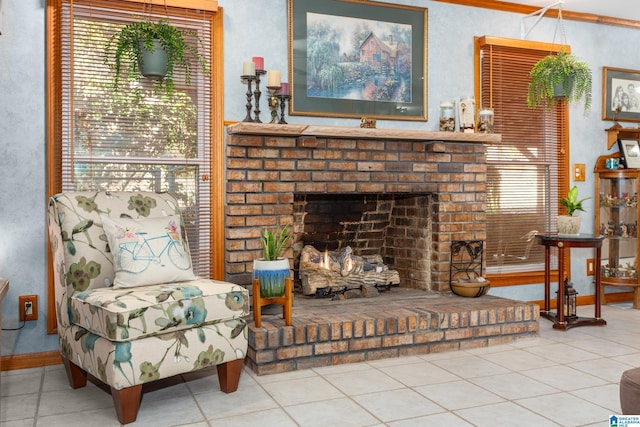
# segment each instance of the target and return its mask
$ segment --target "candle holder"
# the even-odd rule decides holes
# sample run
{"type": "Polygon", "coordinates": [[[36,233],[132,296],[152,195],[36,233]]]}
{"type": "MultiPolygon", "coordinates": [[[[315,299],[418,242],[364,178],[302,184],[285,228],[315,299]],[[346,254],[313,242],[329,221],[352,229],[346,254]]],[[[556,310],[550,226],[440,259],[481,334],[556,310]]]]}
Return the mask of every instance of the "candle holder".
{"type": "Polygon", "coordinates": [[[247,85],[246,100],[246,115],[242,122],[255,122],[251,115],[252,105],[252,99],[253,95],[252,88],[252,82],[257,79],[255,75],[245,75],[241,76],[241,82],[247,85]]]}
{"type": "Polygon", "coordinates": [[[278,115],[277,106],[278,108],[279,100],[277,94],[281,86],[266,86],[269,93],[269,98],[268,102],[269,108],[271,112],[271,119],[270,124],[277,124],[278,115]]]}
{"type": "Polygon", "coordinates": [[[255,89],[253,92],[255,100],[255,107],[254,111],[255,115],[254,121],[258,123],[262,123],[259,117],[260,113],[260,107],[259,103],[261,95],[260,87],[260,80],[261,82],[260,76],[266,74],[266,70],[256,70],[255,81],[255,89]]]}
{"type": "Polygon", "coordinates": [[[280,111],[280,118],[278,122],[278,124],[288,124],[286,120],[285,119],[285,109],[287,100],[291,97],[287,94],[278,94],[277,97],[279,99],[280,111]]]}

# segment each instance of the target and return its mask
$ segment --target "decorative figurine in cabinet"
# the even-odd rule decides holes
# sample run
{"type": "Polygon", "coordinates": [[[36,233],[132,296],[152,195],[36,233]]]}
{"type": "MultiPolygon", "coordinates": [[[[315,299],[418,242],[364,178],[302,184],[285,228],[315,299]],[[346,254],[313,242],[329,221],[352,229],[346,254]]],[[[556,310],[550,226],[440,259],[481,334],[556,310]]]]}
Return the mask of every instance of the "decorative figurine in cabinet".
{"type": "Polygon", "coordinates": [[[595,171],[595,192],[596,198],[595,221],[595,234],[605,236],[602,247],[601,272],[601,302],[606,304],[605,286],[629,287],[633,288],[633,308],[640,308],[640,284],[638,273],[637,253],[639,248],[638,229],[639,208],[638,203],[638,187],[640,175],[640,169],[609,169],[605,167],[607,160],[618,155],[610,156],[601,156],[596,163],[595,171]]]}

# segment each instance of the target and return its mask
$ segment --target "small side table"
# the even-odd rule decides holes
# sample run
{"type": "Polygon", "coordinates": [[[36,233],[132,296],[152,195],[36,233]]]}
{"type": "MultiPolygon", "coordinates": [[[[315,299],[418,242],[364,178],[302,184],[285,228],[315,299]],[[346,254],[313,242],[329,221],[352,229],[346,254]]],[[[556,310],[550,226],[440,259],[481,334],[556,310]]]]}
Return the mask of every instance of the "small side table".
{"type": "Polygon", "coordinates": [[[568,235],[548,234],[537,234],[536,238],[538,243],[545,246],[545,295],[544,306],[539,315],[552,321],[554,329],[566,330],[572,327],[581,326],[602,326],[607,324],[601,317],[600,269],[601,249],[604,237],[591,234],[568,235]],[[564,295],[564,248],[595,248],[595,317],[578,317],[565,319],[563,307],[564,295]],[[558,286],[556,312],[550,312],[550,247],[558,247],[558,286]]]}
{"type": "Polygon", "coordinates": [[[284,295],[280,297],[266,298],[261,297],[260,292],[260,283],[259,279],[254,279],[253,284],[253,302],[254,324],[257,328],[261,327],[261,308],[266,305],[273,304],[283,305],[283,316],[285,320],[285,326],[292,326],[293,287],[291,278],[287,278],[285,282],[285,291],[284,295]]]}

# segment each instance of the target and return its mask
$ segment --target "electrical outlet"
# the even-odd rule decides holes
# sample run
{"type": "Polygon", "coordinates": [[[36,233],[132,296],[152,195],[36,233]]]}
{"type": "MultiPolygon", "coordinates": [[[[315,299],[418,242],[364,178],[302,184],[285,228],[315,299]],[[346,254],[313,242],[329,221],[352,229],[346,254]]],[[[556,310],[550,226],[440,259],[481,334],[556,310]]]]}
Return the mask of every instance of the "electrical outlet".
{"type": "Polygon", "coordinates": [[[585,164],[576,164],[578,163],[574,164],[574,181],[585,181],[586,177],[586,173],[585,164]]]}
{"type": "Polygon", "coordinates": [[[37,295],[24,295],[19,297],[19,321],[32,321],[38,319],[38,314],[37,295]]]}
{"type": "Polygon", "coordinates": [[[586,260],[586,272],[587,276],[591,276],[595,275],[595,260],[592,258],[590,258],[586,260]]]}

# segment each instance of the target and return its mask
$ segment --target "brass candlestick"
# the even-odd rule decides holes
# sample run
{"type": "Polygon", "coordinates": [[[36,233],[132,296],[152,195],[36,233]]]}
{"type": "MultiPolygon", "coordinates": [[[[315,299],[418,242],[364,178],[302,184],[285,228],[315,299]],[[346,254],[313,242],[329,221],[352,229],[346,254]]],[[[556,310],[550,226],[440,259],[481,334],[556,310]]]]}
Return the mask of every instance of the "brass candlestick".
{"type": "Polygon", "coordinates": [[[259,117],[260,113],[260,108],[259,103],[261,95],[261,92],[259,87],[260,83],[260,76],[267,73],[265,70],[256,70],[255,81],[255,89],[253,93],[255,100],[255,107],[254,111],[255,115],[254,121],[258,123],[262,123],[259,117]]]}
{"type": "Polygon", "coordinates": [[[279,100],[277,94],[281,86],[267,86],[269,94],[269,98],[268,102],[269,108],[271,112],[271,119],[270,124],[277,124],[278,115],[277,106],[278,108],[279,100]]]}
{"type": "Polygon", "coordinates": [[[241,78],[242,83],[247,84],[246,101],[246,115],[242,122],[252,122],[254,121],[251,115],[252,105],[252,98],[253,94],[252,89],[252,82],[256,79],[256,75],[242,75],[241,78]]]}

